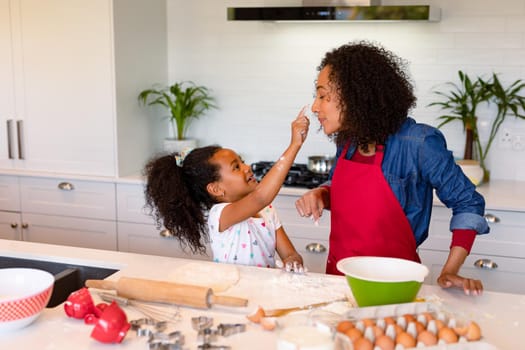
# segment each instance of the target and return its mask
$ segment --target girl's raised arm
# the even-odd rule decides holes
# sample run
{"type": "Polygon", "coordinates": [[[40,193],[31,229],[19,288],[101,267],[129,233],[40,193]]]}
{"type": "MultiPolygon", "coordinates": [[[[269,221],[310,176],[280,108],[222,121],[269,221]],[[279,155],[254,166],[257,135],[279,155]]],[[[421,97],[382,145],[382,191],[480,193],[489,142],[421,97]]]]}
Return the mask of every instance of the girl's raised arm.
{"type": "Polygon", "coordinates": [[[221,232],[233,225],[257,214],[261,210],[272,202],[278,193],[297,155],[307,136],[309,125],[309,121],[305,113],[304,107],[291,125],[291,139],[290,144],[279,159],[275,163],[272,167],[253,191],[241,199],[228,205],[223,209],[220,220],[220,230],[221,232]]]}

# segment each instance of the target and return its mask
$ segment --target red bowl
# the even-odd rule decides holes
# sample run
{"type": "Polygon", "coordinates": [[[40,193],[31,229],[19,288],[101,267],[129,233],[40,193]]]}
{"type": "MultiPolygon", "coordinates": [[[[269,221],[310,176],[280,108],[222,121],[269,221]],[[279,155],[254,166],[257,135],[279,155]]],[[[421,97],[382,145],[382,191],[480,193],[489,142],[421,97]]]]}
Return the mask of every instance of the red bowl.
{"type": "Polygon", "coordinates": [[[54,276],[46,271],[28,268],[6,268],[0,270],[0,332],[8,331],[21,328],[27,326],[37,318],[48,303],[52,293],[54,281],[54,276]]]}

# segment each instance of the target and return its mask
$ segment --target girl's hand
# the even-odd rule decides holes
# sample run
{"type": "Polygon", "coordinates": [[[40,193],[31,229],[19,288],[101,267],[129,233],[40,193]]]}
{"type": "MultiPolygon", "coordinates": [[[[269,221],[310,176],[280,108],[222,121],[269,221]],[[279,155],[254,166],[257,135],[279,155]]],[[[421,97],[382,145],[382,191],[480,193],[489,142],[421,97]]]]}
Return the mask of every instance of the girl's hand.
{"type": "Polygon", "coordinates": [[[301,258],[297,259],[297,257],[290,257],[288,258],[283,260],[282,262],[278,260],[276,261],[276,265],[278,268],[282,268],[284,271],[292,273],[302,274],[307,272],[307,268],[303,266],[302,260],[301,258]]]}
{"type": "Polygon", "coordinates": [[[292,123],[292,134],[291,143],[301,146],[305,140],[308,132],[310,122],[308,118],[305,113],[307,108],[305,105],[302,109],[296,118],[292,123]]]}
{"type": "Polygon", "coordinates": [[[483,286],[481,281],[479,280],[461,277],[461,276],[454,274],[442,272],[442,274],[438,277],[437,281],[439,285],[443,288],[449,288],[451,287],[462,288],[466,295],[481,295],[483,290],[483,286]]]}

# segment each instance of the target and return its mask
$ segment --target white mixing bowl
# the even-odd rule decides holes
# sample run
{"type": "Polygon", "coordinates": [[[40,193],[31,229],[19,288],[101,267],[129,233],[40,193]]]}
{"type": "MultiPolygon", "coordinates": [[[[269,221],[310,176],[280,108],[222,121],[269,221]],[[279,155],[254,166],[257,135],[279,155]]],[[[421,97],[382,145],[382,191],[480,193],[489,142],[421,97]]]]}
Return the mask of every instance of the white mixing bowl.
{"type": "Polygon", "coordinates": [[[54,276],[48,272],[42,270],[27,268],[5,268],[0,270],[0,332],[5,332],[25,327],[35,320],[40,314],[47,304],[51,296],[54,283],[54,276]]]}

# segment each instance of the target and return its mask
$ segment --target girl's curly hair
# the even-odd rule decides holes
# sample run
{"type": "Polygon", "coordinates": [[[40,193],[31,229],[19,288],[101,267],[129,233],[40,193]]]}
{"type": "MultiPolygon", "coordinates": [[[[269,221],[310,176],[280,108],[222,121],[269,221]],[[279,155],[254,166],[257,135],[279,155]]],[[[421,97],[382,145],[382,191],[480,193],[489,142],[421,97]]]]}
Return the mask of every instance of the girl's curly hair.
{"type": "Polygon", "coordinates": [[[340,146],[351,140],[355,145],[364,147],[373,142],[384,145],[388,136],[396,132],[407,117],[409,110],[416,106],[416,98],[413,92],[413,87],[405,70],[407,63],[396,55],[380,46],[366,41],[358,41],[346,44],[327,53],[318,68],[319,71],[328,65],[331,69],[329,79],[339,98],[341,113],[341,128],[335,137],[336,144],[340,146]]]}
{"type": "Polygon", "coordinates": [[[158,229],[163,225],[174,237],[178,238],[182,248],[190,247],[192,253],[204,254],[206,250],[206,245],[209,241],[206,213],[216,201],[207,191],[206,186],[210,183],[220,179],[219,167],[209,161],[221,147],[217,145],[213,145],[194,149],[187,155],[181,166],[177,165],[175,155],[171,154],[157,157],[149,160],[143,171],[147,181],[144,190],[146,202],[145,207],[154,218],[158,229]]]}

